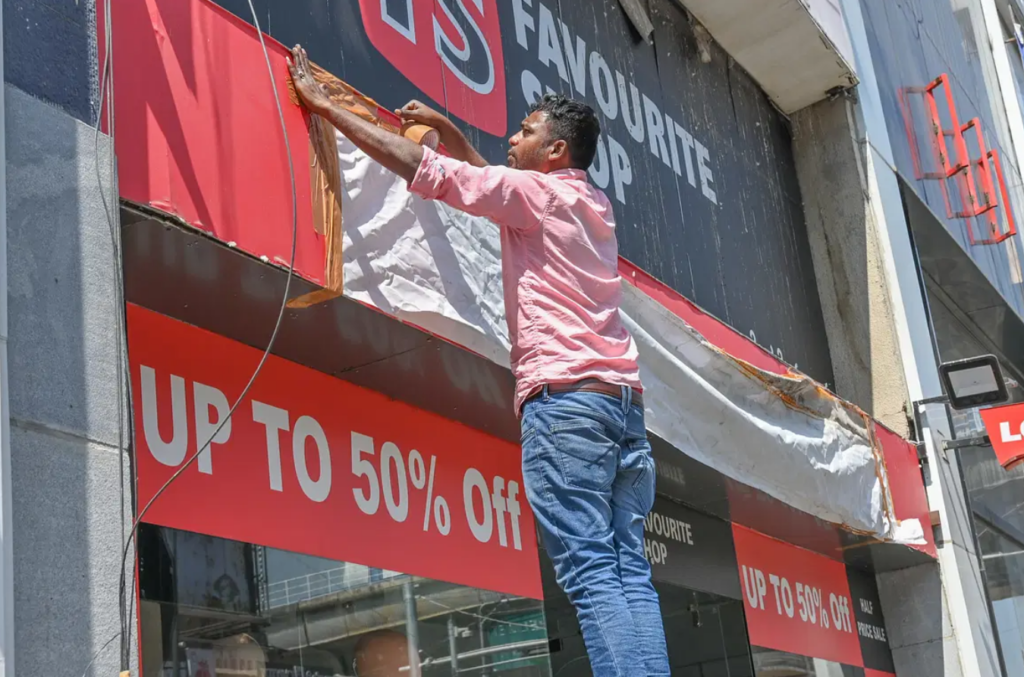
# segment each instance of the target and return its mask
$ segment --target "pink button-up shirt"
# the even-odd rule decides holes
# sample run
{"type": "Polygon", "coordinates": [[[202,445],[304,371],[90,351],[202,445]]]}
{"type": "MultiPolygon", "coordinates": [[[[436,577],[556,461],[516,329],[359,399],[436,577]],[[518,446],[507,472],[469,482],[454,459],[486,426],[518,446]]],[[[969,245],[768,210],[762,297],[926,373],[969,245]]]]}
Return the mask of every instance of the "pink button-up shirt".
{"type": "Polygon", "coordinates": [[[641,389],[635,343],[619,316],[621,293],[615,225],[611,204],[603,192],[588,183],[584,170],[568,169],[546,174],[497,166],[479,168],[424,148],[424,156],[410,187],[411,192],[425,198],[440,200],[469,214],[487,217],[501,227],[502,267],[505,307],[511,345],[511,365],[517,381],[515,404],[518,413],[525,399],[540,386],[591,378],[641,389]]]}

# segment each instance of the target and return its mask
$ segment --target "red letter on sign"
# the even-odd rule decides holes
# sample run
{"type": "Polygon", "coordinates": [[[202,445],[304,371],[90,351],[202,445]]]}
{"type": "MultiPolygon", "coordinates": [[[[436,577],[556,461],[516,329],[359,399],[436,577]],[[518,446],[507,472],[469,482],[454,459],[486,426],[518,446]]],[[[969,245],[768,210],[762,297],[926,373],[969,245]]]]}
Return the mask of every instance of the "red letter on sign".
{"type": "Polygon", "coordinates": [[[1024,460],[1024,404],[1015,404],[987,409],[980,412],[994,450],[1000,462],[1008,470],[1024,460]]]}
{"type": "Polygon", "coordinates": [[[374,47],[402,74],[430,97],[446,106],[450,113],[492,135],[504,136],[507,129],[507,109],[504,68],[497,0],[437,0],[433,3],[421,3],[410,0],[360,0],[364,27],[374,47]]]}

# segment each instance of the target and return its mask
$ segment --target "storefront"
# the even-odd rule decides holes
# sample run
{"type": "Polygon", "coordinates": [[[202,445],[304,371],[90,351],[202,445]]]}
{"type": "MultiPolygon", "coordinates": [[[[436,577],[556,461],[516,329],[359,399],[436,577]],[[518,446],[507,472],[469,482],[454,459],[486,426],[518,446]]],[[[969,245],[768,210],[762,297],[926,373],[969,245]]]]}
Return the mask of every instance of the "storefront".
{"type": "MultiPolygon", "coordinates": [[[[360,254],[387,230],[345,193],[345,288],[324,303],[286,311],[274,349],[253,386],[221,427],[263,354],[284,291],[291,238],[297,241],[291,299],[331,286],[331,251],[323,213],[315,214],[318,161],[301,113],[286,110],[289,145],[282,143],[260,48],[235,2],[148,0],[114,5],[119,153],[138,506],[150,505],[137,538],[139,627],[142,674],[331,677],[453,674],[582,676],[590,673],[575,616],[554,582],[524,497],[510,372],[500,364],[500,317],[469,303],[462,317],[436,316],[388,295],[407,281],[360,254]],[[288,186],[287,153],[297,163],[297,219],[280,186],[288,186]],[[164,490],[160,489],[196,452],[197,460],[164,490]]],[[[894,543],[897,524],[926,524],[928,511],[915,451],[907,443],[782,361],[783,352],[823,383],[832,377],[784,124],[754,84],[717,52],[713,68],[696,74],[668,45],[694,46],[679,14],[660,25],[657,50],[635,39],[623,17],[597,22],[598,3],[560,8],[557,20],[546,2],[521,0],[481,27],[488,59],[465,58],[465,78],[481,76],[510,91],[508,99],[448,103],[491,157],[532,91],[570,81],[582,96],[586,72],[609,126],[594,180],[614,198],[621,228],[630,317],[655,348],[669,343],[654,330],[676,329],[703,358],[727,361],[758,407],[740,412],[749,418],[783,411],[771,424],[810,439],[835,421],[812,417],[817,405],[856,419],[865,453],[825,480],[804,483],[781,470],[799,450],[781,434],[764,437],[777,462],[744,470],[728,460],[761,454],[760,447],[682,450],[673,413],[699,405],[678,393],[671,360],[645,369],[656,409],[651,436],[657,460],[659,499],[647,523],[647,552],[661,599],[674,675],[710,677],[877,677],[895,673],[873,573],[932,560],[936,550],[926,527],[915,542],[894,543]],[[571,63],[549,52],[558,41],[577,45],[571,63]],[[695,82],[715,96],[672,99],[695,82]],[[679,293],[693,297],[741,331],[703,311],[679,293]],[[726,285],[730,265],[751,279],[726,285]]],[[[371,3],[349,2],[271,17],[272,36],[321,44],[319,56],[339,76],[369,91],[379,72],[388,78],[371,93],[394,103],[453,85],[440,69],[409,76],[409,55],[380,46],[381,25],[341,30],[343,57],[330,56],[331,21],[354,22],[371,3]]],[[[485,296],[489,269],[456,280],[438,265],[438,307],[457,296],[485,296]]],[[[392,29],[421,30],[411,3],[382,3],[392,29]]],[[[423,238],[430,261],[460,261],[472,247],[443,249],[444,239],[423,238]]],[[[283,50],[272,44],[271,66],[283,67],[283,50]]],[[[466,13],[454,25],[476,26],[466,13]]]]}
{"type": "MultiPolygon", "coordinates": [[[[587,675],[589,670],[575,614],[555,584],[523,497],[516,444],[279,357],[271,357],[264,374],[208,451],[152,505],[139,536],[139,610],[143,674],[202,675],[406,675],[413,654],[422,674],[587,675]]],[[[659,498],[647,522],[646,548],[661,599],[674,675],[774,676],[892,675],[885,625],[872,573],[856,555],[869,548],[838,529],[736,485],[655,439],[659,498]],[[724,518],[732,514],[776,521],[806,541],[801,548],[724,518]]],[[[133,304],[128,315],[137,436],[138,499],[141,505],[217,426],[261,353],[250,346],[133,304]]],[[[147,230],[156,228],[187,245],[223,248],[176,229],[140,221],[129,241],[144,242],[147,230]]],[[[408,362],[409,374],[424,373],[440,358],[425,351],[408,362]]],[[[128,288],[137,301],[167,294],[146,283],[128,288]]],[[[138,280],[154,270],[140,257],[127,279],[138,280]]],[[[204,313],[203,301],[178,313],[204,313]]],[[[870,557],[869,567],[882,566],[885,557],[870,557]]],[[[258,266],[224,250],[222,256],[258,266]]],[[[401,331],[402,325],[388,319],[385,327],[401,331]]]]}

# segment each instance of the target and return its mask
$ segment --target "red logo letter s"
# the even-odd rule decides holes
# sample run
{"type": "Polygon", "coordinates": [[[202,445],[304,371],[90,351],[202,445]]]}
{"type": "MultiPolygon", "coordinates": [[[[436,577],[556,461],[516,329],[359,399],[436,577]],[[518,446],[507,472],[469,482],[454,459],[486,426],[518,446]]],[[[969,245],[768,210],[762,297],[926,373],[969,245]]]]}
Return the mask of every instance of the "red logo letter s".
{"type": "Polygon", "coordinates": [[[503,136],[507,129],[507,112],[502,47],[496,0],[437,0],[433,3],[422,3],[411,0],[360,0],[364,26],[373,46],[409,80],[434,100],[446,103],[450,113],[490,134],[503,136]]]}

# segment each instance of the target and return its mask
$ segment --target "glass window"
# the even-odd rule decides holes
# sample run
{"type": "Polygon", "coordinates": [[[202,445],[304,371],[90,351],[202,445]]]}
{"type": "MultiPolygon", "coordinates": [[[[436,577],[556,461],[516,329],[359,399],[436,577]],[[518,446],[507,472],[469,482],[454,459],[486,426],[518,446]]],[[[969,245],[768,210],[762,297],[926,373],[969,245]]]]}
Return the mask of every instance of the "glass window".
{"type": "Polygon", "coordinates": [[[186,677],[391,677],[469,674],[515,677],[547,677],[551,675],[542,602],[348,563],[322,559],[187,532],[144,525],[139,534],[142,663],[144,674],[186,677]]]}
{"type": "Polygon", "coordinates": [[[1024,674],[1024,465],[1008,470],[1002,469],[991,447],[966,447],[959,452],[982,561],[982,569],[1006,672],[1010,675],[1024,674]]]}
{"type": "Polygon", "coordinates": [[[975,521],[988,589],[992,607],[993,619],[998,633],[1007,675],[1024,675],[1024,543],[1020,539],[1021,534],[1014,534],[1011,523],[1000,523],[997,515],[988,515],[991,521],[976,512],[975,521]]]}
{"type": "Polygon", "coordinates": [[[826,660],[812,658],[790,653],[754,647],[753,659],[756,677],[864,677],[865,672],[862,668],[850,666],[826,660]]]}

